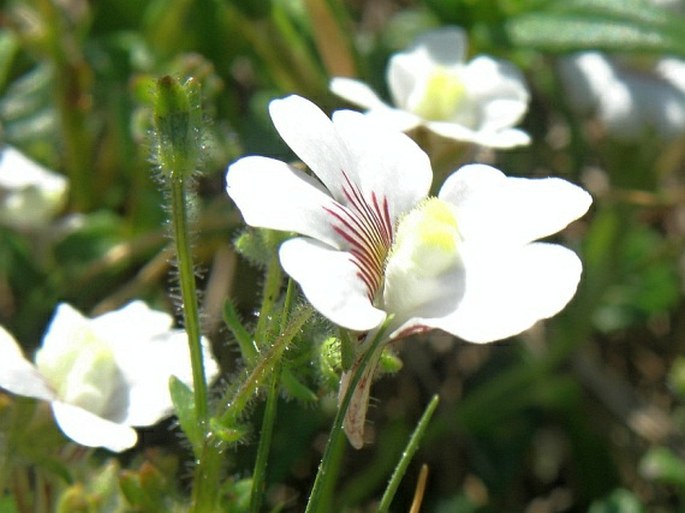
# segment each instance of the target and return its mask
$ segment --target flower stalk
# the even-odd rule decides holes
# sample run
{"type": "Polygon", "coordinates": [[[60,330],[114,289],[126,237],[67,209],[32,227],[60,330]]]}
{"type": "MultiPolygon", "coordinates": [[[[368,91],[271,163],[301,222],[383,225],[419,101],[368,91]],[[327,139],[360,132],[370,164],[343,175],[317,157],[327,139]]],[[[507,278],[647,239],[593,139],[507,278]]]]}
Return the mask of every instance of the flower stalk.
{"type": "Polygon", "coordinates": [[[374,363],[374,357],[386,340],[385,336],[389,325],[392,319],[390,315],[379,328],[369,333],[368,337],[373,337],[366,351],[362,357],[359,365],[352,374],[347,388],[337,411],[315,479],[306,508],[304,513],[316,513],[329,510],[327,506],[328,491],[334,482],[335,463],[339,460],[339,451],[343,442],[344,434],[343,425],[357,388],[369,365],[374,363]]]}
{"type": "Polygon", "coordinates": [[[378,513],[387,513],[401,481],[412,458],[418,449],[420,443],[426,431],[426,429],[439,403],[439,397],[436,393],[431,399],[409,440],[400,460],[391,477],[378,509],[378,513]]]}
{"type": "Polygon", "coordinates": [[[207,430],[208,409],[207,386],[202,354],[201,333],[197,297],[190,238],[187,181],[198,166],[201,147],[201,111],[199,99],[199,85],[191,78],[182,85],[168,75],[158,80],[154,109],[154,119],[156,142],[155,155],[162,175],[169,188],[170,210],[172,233],[175,245],[184,322],[188,337],[193,377],[193,387],[195,399],[195,415],[203,430],[207,430]]]}

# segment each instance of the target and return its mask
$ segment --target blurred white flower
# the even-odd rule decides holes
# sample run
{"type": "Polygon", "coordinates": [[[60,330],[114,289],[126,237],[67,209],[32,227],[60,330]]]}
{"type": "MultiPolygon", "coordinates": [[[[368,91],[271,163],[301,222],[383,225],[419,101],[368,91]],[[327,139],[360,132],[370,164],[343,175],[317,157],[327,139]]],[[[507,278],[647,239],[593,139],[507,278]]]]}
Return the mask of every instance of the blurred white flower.
{"type": "MultiPolygon", "coordinates": [[[[133,426],[150,426],[172,413],[172,404],[168,387],[172,374],[190,386],[192,376],[186,331],[172,329],[173,319],[169,314],[151,309],[141,301],[135,301],[122,308],[92,319],[87,318],[66,303],[59,305],[32,363],[23,356],[20,346],[8,332],[0,326],[0,387],[18,395],[32,397],[50,402],[56,422],[65,435],[81,445],[92,447],[103,447],[116,452],[131,448],[138,440],[133,426]]],[[[204,340],[205,346],[204,360],[209,381],[218,375],[218,366],[204,340]]]]}
{"type": "MultiPolygon", "coordinates": [[[[387,340],[435,327],[472,342],[483,343],[512,336],[559,312],[574,295],[583,266],[575,253],[557,244],[534,241],[557,232],[586,212],[592,199],[583,189],[559,178],[532,179],[512,178],[487,165],[467,165],[450,175],[436,197],[427,197],[433,175],[428,157],[410,138],[354,111],[336,111],[331,120],[311,102],[298,96],[270,102],[270,115],[280,135],[320,181],[281,161],[257,156],[244,157],[227,168],[227,191],[249,225],[303,234],[281,244],[279,255],[283,268],[297,282],[312,305],[333,322],[348,329],[364,332],[379,327],[391,313],[387,340]]],[[[346,418],[346,431],[353,445],[360,448],[370,381],[365,375],[346,418]]],[[[343,391],[350,373],[343,376],[343,391]]]]}
{"type": "Polygon", "coordinates": [[[36,228],[44,226],[64,207],[67,198],[68,182],[66,178],[47,169],[30,159],[16,149],[10,146],[5,146],[0,152],[0,223],[19,228],[36,228]]]}
{"type": "Polygon", "coordinates": [[[642,137],[647,130],[652,130],[661,137],[666,139],[676,137],[685,132],[685,62],[674,58],[662,58],[648,71],[633,69],[614,60],[601,53],[592,51],[575,54],[561,59],[559,65],[560,74],[572,106],[583,114],[596,114],[613,137],[624,140],[632,140],[642,137]]]}
{"type": "Polygon", "coordinates": [[[394,107],[387,104],[366,84],[354,79],[338,77],[332,79],[330,86],[333,93],[367,110],[367,114],[404,131],[423,125],[432,132],[448,138],[498,148],[506,148],[529,144],[530,138],[526,133],[513,127],[522,119],[528,108],[529,94],[523,77],[519,70],[511,63],[486,56],[479,56],[466,63],[467,41],[465,32],[460,27],[445,27],[422,34],[408,50],[393,55],[389,61],[386,78],[394,107]]]}

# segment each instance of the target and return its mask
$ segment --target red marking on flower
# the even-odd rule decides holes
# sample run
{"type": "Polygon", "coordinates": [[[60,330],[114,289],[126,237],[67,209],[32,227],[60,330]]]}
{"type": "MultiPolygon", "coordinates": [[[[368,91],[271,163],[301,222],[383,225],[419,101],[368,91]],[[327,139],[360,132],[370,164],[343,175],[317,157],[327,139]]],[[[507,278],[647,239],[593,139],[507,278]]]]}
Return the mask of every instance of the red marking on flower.
{"type": "Polygon", "coordinates": [[[342,191],[347,204],[334,203],[333,207],[324,207],[326,211],[333,216],[334,220],[333,228],[349,246],[348,250],[352,257],[352,261],[358,269],[357,275],[365,284],[369,299],[373,300],[382,284],[385,262],[393,240],[393,228],[386,196],[379,199],[375,192],[371,193],[370,201],[364,197],[358,186],[351,181],[345,171],[341,171],[345,181],[342,191]]]}

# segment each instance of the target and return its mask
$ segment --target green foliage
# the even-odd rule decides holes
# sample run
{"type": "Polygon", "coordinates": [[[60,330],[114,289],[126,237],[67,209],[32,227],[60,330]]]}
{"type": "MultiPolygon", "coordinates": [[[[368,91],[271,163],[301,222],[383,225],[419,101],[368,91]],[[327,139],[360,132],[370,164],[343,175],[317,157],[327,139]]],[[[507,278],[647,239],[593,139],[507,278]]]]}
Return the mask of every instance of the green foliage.
{"type": "Polygon", "coordinates": [[[685,55],[685,40],[682,36],[685,25],[685,17],[676,13],[668,13],[645,0],[569,0],[550,1],[543,10],[522,14],[507,21],[507,32],[512,41],[516,45],[554,51],[568,51],[588,49],[597,49],[615,51],[639,51],[658,52],[685,55]]]}

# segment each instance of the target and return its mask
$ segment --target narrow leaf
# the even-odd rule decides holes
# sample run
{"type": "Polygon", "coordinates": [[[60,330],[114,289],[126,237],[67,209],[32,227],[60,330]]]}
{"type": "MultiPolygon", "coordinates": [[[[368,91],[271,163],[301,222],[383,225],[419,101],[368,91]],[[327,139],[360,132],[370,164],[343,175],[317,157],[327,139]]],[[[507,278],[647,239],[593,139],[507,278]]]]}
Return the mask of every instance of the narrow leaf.
{"type": "Polygon", "coordinates": [[[195,413],[194,395],[191,389],[184,383],[174,376],[170,377],[169,388],[172,401],[179,424],[184,433],[190,442],[196,454],[198,454],[202,445],[202,430],[195,413]]]}

